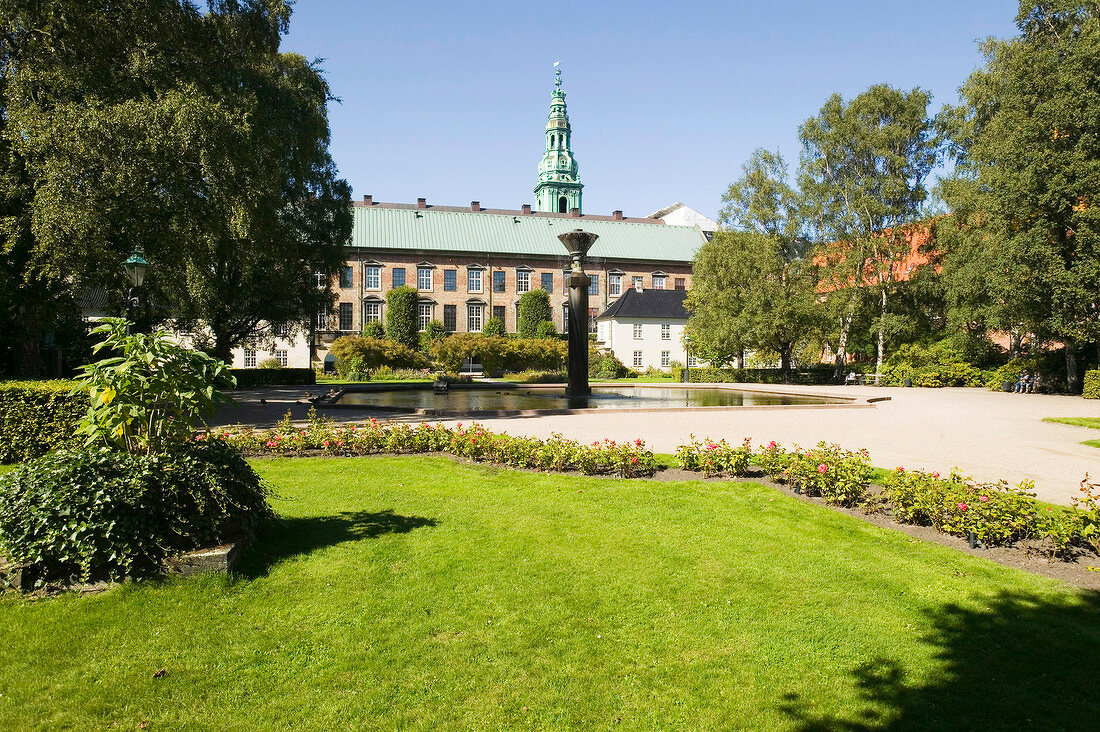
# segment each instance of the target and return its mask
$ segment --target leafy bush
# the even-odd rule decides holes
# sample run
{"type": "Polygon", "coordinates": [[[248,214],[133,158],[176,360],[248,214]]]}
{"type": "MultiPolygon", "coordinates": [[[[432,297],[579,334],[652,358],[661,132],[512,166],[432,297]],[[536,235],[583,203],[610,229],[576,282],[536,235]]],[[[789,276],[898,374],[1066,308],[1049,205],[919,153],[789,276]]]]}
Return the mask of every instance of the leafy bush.
{"type": "Polygon", "coordinates": [[[410,380],[415,379],[431,379],[433,372],[429,369],[396,369],[386,366],[382,366],[366,374],[367,380],[378,381],[410,380]]]}
{"type": "Polygon", "coordinates": [[[1004,383],[1014,384],[1022,373],[1026,372],[1039,380],[1036,388],[1044,391],[1063,392],[1067,389],[1064,370],[1065,366],[1063,349],[1029,355],[1013,359],[987,376],[986,385],[990,390],[1001,391],[1004,383]]]}
{"type": "Polygon", "coordinates": [[[291,385],[311,385],[316,383],[317,374],[313,369],[303,368],[280,368],[276,369],[230,369],[229,374],[234,377],[238,389],[262,386],[291,385]]]}
{"type": "Polygon", "coordinates": [[[552,313],[549,294],[544,289],[536,288],[522,294],[517,303],[517,333],[523,338],[546,337],[538,334],[537,330],[542,322],[552,321],[552,313]]]}
{"type": "Polygon", "coordinates": [[[538,323],[535,329],[534,339],[556,339],[560,337],[555,325],[551,320],[543,320],[538,323]]]}
{"type": "Polygon", "coordinates": [[[83,367],[73,393],[84,392],[90,403],[86,414],[77,427],[77,433],[85,437],[85,445],[104,444],[135,453],[161,452],[189,441],[196,425],[219,405],[232,400],[221,394],[217,387],[233,387],[234,381],[224,363],[204,353],[185,348],[170,338],[166,331],[157,331],[151,334],[127,333],[129,322],[118,318],[108,318],[90,332],[102,335],[102,340],[92,349],[97,353],[104,350],[117,354],[83,367]]]}
{"type": "Polygon", "coordinates": [[[270,357],[261,361],[257,364],[257,368],[270,370],[283,368],[280,362],[276,357],[270,357]]]}
{"type": "Polygon", "coordinates": [[[1082,397],[1089,399],[1100,399],[1100,370],[1090,370],[1085,373],[1082,397]]]}
{"type": "Polygon", "coordinates": [[[515,374],[515,379],[517,382],[530,384],[561,383],[567,383],[568,379],[567,373],[563,371],[548,371],[530,370],[515,374]]]}
{"type": "Polygon", "coordinates": [[[72,395],[73,381],[15,381],[0,383],[0,463],[16,463],[34,458],[60,447],[74,446],[80,442],[74,436],[75,427],[88,408],[87,395],[72,395]]]}
{"type": "Polygon", "coordinates": [[[341,375],[350,378],[359,378],[367,372],[384,366],[396,369],[425,369],[430,367],[430,361],[426,356],[418,351],[391,340],[381,340],[359,336],[341,336],[332,343],[329,351],[337,358],[336,367],[341,375]]]}
{"type": "Polygon", "coordinates": [[[964,360],[953,340],[944,340],[927,346],[919,344],[903,344],[884,363],[880,375],[880,384],[886,386],[902,386],[906,379],[911,379],[914,386],[937,388],[942,387],[975,387],[983,385],[988,376],[980,369],[964,360]]]}
{"type": "Polygon", "coordinates": [[[364,324],[361,335],[366,338],[382,340],[386,338],[385,327],[380,321],[374,321],[364,324]]]}
{"type": "Polygon", "coordinates": [[[1011,487],[1005,480],[994,484],[980,484],[954,471],[947,479],[941,479],[938,473],[908,470],[898,467],[884,479],[883,499],[891,505],[895,516],[899,521],[931,526],[942,532],[965,537],[972,531],[979,542],[992,545],[1008,544],[1023,539],[1048,539],[1053,553],[1063,553],[1080,532],[1080,517],[1074,512],[1060,512],[1056,515],[1036,500],[1031,480],[1011,487]]]}
{"type": "Polygon", "coordinates": [[[589,377],[602,379],[617,378],[623,378],[635,372],[625,366],[625,365],[611,353],[599,353],[592,349],[589,354],[589,377]]]}
{"type": "Polygon", "coordinates": [[[386,296],[386,319],[385,330],[390,340],[411,349],[416,349],[419,345],[418,320],[417,314],[418,296],[416,289],[406,285],[389,290],[386,296]]]}
{"type": "Polygon", "coordinates": [[[272,514],[267,502],[267,489],[237,450],[220,441],[186,445],[171,454],[134,455],[105,447],[59,451],[27,463],[0,478],[0,548],[14,563],[32,566],[37,583],[104,580],[146,576],[160,572],[167,557],[249,531],[272,514]]]}
{"type": "Polygon", "coordinates": [[[690,442],[679,446],[676,451],[676,456],[684,470],[702,472],[708,477],[722,474],[734,476],[744,476],[753,453],[749,437],[740,446],[733,447],[723,439],[716,442],[710,439],[700,442],[692,434],[690,442]]]}
{"type": "Polygon", "coordinates": [[[481,333],[484,335],[492,337],[506,337],[507,333],[505,324],[503,320],[495,317],[490,317],[485,323],[481,333]]]}
{"type": "Polygon", "coordinates": [[[1080,491],[1085,494],[1083,498],[1074,497],[1073,502],[1074,508],[1082,512],[1080,522],[1081,528],[1080,535],[1086,541],[1100,554],[1100,481],[1091,479],[1087,473],[1081,483],[1080,491]]]}
{"type": "Polygon", "coordinates": [[[786,452],[776,441],[771,441],[766,445],[761,445],[755,461],[760,466],[762,470],[774,480],[782,480],[785,476],[787,468],[793,458],[793,454],[786,452]]]}
{"type": "Polygon", "coordinates": [[[454,429],[441,424],[405,424],[383,425],[374,420],[364,425],[336,425],[312,412],[305,429],[294,427],[288,418],[271,430],[236,429],[213,432],[208,439],[227,442],[243,450],[264,454],[301,454],[309,450],[321,450],[336,454],[362,455],[387,452],[392,453],[444,452],[478,461],[523,468],[560,471],[576,470],[586,474],[614,474],[625,478],[652,475],[656,470],[656,459],[641,440],[621,443],[605,440],[583,445],[556,434],[546,440],[492,433],[476,423],[465,428],[461,422],[454,429]]]}
{"type": "Polygon", "coordinates": [[[797,449],[792,453],[782,477],[797,490],[809,495],[823,497],[827,503],[849,506],[858,502],[865,493],[872,474],[869,456],[866,450],[855,452],[843,450],[837,445],[828,445],[821,441],[816,447],[804,453],[797,449]]]}
{"type": "Polygon", "coordinates": [[[424,329],[419,335],[419,342],[420,350],[426,353],[430,351],[433,344],[446,337],[448,334],[443,323],[437,320],[432,320],[427,323],[424,329]]]}
{"type": "Polygon", "coordinates": [[[481,363],[486,374],[495,375],[533,370],[548,371],[560,370],[564,366],[567,356],[567,345],[559,340],[536,339],[513,339],[494,337],[473,333],[464,333],[453,335],[435,344],[431,354],[441,369],[448,372],[457,372],[468,357],[481,363]]]}

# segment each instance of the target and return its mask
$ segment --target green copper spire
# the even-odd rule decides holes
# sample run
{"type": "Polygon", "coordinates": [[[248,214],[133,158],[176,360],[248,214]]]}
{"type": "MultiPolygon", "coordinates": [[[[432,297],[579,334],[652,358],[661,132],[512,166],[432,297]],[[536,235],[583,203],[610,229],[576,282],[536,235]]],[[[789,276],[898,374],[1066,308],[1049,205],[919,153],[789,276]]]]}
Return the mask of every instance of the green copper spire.
{"type": "Polygon", "coordinates": [[[561,69],[559,60],[555,65],[555,82],[545,134],[546,149],[539,167],[538,182],[534,190],[536,198],[535,211],[567,213],[573,208],[580,210],[583,185],[579,180],[577,163],[573,156],[570,145],[571,131],[566,108],[565,92],[561,90],[561,69]]]}

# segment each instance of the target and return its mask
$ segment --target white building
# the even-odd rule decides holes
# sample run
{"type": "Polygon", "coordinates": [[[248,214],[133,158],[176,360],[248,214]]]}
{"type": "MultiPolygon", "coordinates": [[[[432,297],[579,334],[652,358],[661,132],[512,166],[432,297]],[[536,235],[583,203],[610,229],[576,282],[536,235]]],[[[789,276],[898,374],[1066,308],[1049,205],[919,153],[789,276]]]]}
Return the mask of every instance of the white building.
{"type": "Polygon", "coordinates": [[[627,366],[636,370],[643,370],[649,368],[667,369],[674,362],[693,367],[697,365],[694,357],[688,358],[683,341],[684,329],[689,315],[682,305],[687,291],[630,288],[597,317],[597,346],[610,352],[627,366]]]}
{"type": "Polygon", "coordinates": [[[690,226],[697,227],[709,242],[719,227],[718,223],[696,210],[678,201],[651,214],[647,218],[663,220],[667,225],[690,226]]]}

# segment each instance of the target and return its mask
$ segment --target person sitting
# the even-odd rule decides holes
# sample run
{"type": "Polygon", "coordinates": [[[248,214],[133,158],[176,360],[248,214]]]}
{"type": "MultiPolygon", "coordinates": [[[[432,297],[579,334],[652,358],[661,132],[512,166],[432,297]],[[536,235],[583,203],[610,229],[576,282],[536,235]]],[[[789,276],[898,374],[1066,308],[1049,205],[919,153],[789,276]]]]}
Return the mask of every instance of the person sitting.
{"type": "Polygon", "coordinates": [[[1013,393],[1025,393],[1029,382],[1029,374],[1025,371],[1020,374],[1016,383],[1013,389],[1013,393]]]}
{"type": "Polygon", "coordinates": [[[853,370],[847,375],[845,383],[846,385],[853,384],[858,384],[859,379],[857,374],[853,370]]]}

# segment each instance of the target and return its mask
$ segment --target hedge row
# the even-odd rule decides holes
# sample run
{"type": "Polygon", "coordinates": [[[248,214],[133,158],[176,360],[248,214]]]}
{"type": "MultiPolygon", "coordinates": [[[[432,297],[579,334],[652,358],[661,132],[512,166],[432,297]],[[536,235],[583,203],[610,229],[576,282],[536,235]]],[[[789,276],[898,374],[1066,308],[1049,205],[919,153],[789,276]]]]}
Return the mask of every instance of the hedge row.
{"type": "Polygon", "coordinates": [[[1083,397],[1090,399],[1100,399],[1100,370],[1086,371],[1084,379],[1083,397]]]}
{"type": "Polygon", "coordinates": [[[316,375],[313,369],[307,368],[283,368],[273,369],[262,368],[258,369],[229,369],[235,378],[237,388],[250,388],[259,386],[300,385],[312,385],[316,383],[316,375]]]}
{"type": "Polygon", "coordinates": [[[78,442],[74,437],[75,426],[88,410],[87,396],[81,395],[69,396],[75,382],[69,381],[0,381],[0,464],[16,463],[32,459],[57,448],[74,445],[78,442]]]}
{"type": "MultiPolygon", "coordinates": [[[[821,385],[835,383],[835,370],[833,366],[823,366],[789,371],[785,372],[778,368],[762,369],[734,369],[709,367],[684,369],[683,374],[688,375],[692,383],[743,383],[821,385]]],[[[687,376],[682,376],[682,380],[688,381],[687,376]]]]}

